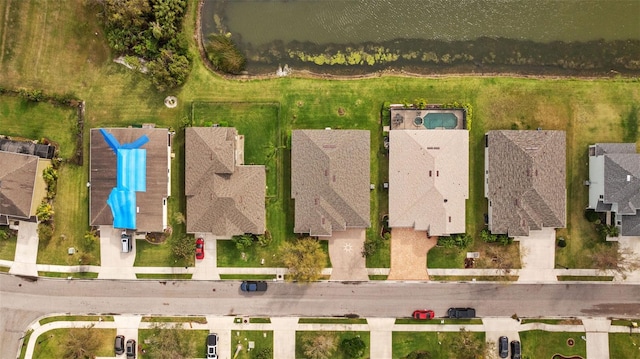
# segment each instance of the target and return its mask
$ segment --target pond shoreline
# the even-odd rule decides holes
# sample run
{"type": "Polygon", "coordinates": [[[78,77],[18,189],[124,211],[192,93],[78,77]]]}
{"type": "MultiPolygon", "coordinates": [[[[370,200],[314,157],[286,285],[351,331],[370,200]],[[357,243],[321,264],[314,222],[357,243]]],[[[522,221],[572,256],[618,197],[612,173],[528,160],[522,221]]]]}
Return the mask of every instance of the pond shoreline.
{"type": "MultiPolygon", "coordinates": [[[[233,75],[217,71],[206,56],[201,20],[202,10],[205,0],[199,0],[196,12],[195,37],[201,59],[208,70],[227,80],[245,81],[271,79],[284,77],[308,79],[343,80],[353,80],[389,77],[399,77],[433,79],[468,77],[482,77],[489,78],[494,77],[555,80],[575,79],[586,80],[620,79],[635,80],[640,79],[640,74],[633,72],[620,72],[613,70],[606,72],[596,72],[592,74],[579,74],[586,71],[579,71],[575,74],[562,74],[563,69],[550,69],[548,74],[522,73],[511,71],[493,71],[481,72],[467,71],[435,72],[421,73],[403,69],[390,68],[352,75],[326,72],[317,72],[307,69],[298,70],[290,67],[290,70],[286,76],[278,75],[275,68],[271,73],[250,73],[245,70],[245,74],[233,75]]],[[[447,67],[449,70],[457,68],[468,67],[464,65],[447,67]]]]}

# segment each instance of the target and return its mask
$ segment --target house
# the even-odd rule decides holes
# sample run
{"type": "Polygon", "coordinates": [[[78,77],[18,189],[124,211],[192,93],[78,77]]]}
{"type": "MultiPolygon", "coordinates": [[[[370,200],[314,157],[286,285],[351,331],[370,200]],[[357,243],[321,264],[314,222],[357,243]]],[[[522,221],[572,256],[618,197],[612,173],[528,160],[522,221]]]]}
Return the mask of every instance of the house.
{"type": "Polygon", "coordinates": [[[265,233],[265,221],[266,173],[264,165],[244,165],[244,136],[238,135],[236,128],[218,127],[194,127],[185,129],[185,192],[187,203],[187,213],[186,224],[188,233],[208,233],[225,238],[248,233],[259,235],[265,233]]]}
{"type": "Polygon", "coordinates": [[[589,203],[588,208],[609,214],[614,213],[614,223],[620,230],[620,234],[624,236],[640,236],[640,214],[638,210],[640,206],[640,156],[637,152],[635,143],[599,143],[589,146],[589,203]]]}
{"type": "Polygon", "coordinates": [[[51,161],[34,155],[4,151],[0,151],[0,225],[8,225],[12,220],[35,221],[36,210],[46,196],[47,192],[47,187],[42,175],[44,169],[51,165],[51,161]]]}
{"type": "Polygon", "coordinates": [[[418,231],[426,231],[429,236],[443,236],[465,232],[465,205],[469,195],[469,131],[463,130],[428,129],[430,130],[390,130],[389,135],[389,228],[412,228],[418,231]]]}
{"type": "Polygon", "coordinates": [[[291,196],[294,200],[295,206],[294,233],[307,233],[313,236],[331,236],[333,231],[343,231],[349,228],[366,228],[370,226],[370,132],[365,130],[294,130],[292,134],[292,178],[291,196]]]}
{"type": "Polygon", "coordinates": [[[109,225],[118,228],[133,230],[140,232],[163,232],[167,227],[167,200],[171,192],[171,179],[170,164],[172,135],[168,130],[146,126],[142,128],[123,128],[91,129],[90,138],[90,194],[89,218],[91,226],[109,225]]]}
{"type": "Polygon", "coordinates": [[[566,226],[566,143],[564,131],[545,131],[541,130],[521,131],[489,131],[485,136],[485,196],[488,200],[488,228],[494,234],[506,234],[511,237],[518,236],[528,236],[530,230],[539,230],[544,227],[561,228],[566,226]]]}

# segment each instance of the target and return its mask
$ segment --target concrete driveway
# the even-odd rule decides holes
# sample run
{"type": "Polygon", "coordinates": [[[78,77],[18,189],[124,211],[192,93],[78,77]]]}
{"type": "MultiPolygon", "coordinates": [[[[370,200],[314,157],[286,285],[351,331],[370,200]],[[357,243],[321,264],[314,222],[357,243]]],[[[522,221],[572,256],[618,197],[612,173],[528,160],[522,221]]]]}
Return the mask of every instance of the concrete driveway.
{"type": "MultiPolygon", "coordinates": [[[[126,315],[114,315],[114,321],[117,327],[117,331],[116,335],[124,335],[125,339],[125,342],[131,339],[135,340],[137,345],[137,349],[141,348],[141,346],[145,344],[139,342],[138,337],[138,332],[142,316],[126,315]]],[[[120,355],[115,355],[115,357],[120,358],[124,358],[127,356],[124,354],[120,355]]]]}
{"type": "Polygon", "coordinates": [[[133,238],[132,251],[128,253],[122,253],[121,236],[122,229],[114,229],[113,226],[100,226],[100,246],[101,266],[98,275],[98,279],[136,279],[136,274],[131,270],[126,270],[133,267],[136,254],[136,242],[133,238]]]}
{"type": "MultiPolygon", "coordinates": [[[[627,258],[629,262],[638,263],[640,260],[640,237],[620,236],[618,239],[619,247],[619,251],[622,251],[622,255],[627,258]]],[[[637,269],[625,274],[623,280],[629,282],[640,283],[640,270],[637,269]]]]}
{"type": "Polygon", "coordinates": [[[205,255],[203,260],[195,260],[195,268],[193,274],[192,279],[197,280],[218,280],[220,277],[217,268],[217,238],[211,234],[200,233],[196,233],[194,238],[203,238],[205,242],[204,251],[205,255]]]}
{"type": "Polygon", "coordinates": [[[329,241],[329,251],[332,267],[332,272],[330,280],[349,281],[368,281],[369,279],[366,267],[366,260],[362,255],[362,251],[366,235],[365,229],[349,229],[345,231],[335,231],[329,241]]]}
{"type": "Polygon", "coordinates": [[[388,280],[429,280],[427,269],[427,254],[430,248],[437,244],[437,237],[428,238],[425,231],[419,231],[409,228],[392,228],[391,239],[391,265],[388,280]]]}
{"type": "Polygon", "coordinates": [[[39,241],[37,231],[37,223],[20,221],[19,226],[14,261],[9,271],[10,274],[30,276],[38,276],[37,266],[36,266],[39,241]]]}
{"type": "Polygon", "coordinates": [[[556,237],[555,229],[551,228],[544,228],[541,230],[531,230],[528,237],[515,237],[514,240],[520,242],[520,253],[522,266],[518,280],[528,282],[556,281],[557,279],[554,271],[555,265],[555,247],[556,237]]]}

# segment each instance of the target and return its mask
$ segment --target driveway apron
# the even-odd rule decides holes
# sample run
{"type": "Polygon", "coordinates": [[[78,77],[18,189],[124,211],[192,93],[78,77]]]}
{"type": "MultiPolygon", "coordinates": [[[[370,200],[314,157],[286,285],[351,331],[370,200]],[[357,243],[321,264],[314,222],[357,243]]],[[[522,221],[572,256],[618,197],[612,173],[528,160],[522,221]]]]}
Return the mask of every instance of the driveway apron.
{"type": "Polygon", "coordinates": [[[37,233],[37,223],[20,221],[16,247],[14,261],[9,271],[9,274],[31,276],[38,276],[37,265],[36,266],[39,240],[37,233]]]}
{"type": "Polygon", "coordinates": [[[366,267],[366,260],[361,254],[363,247],[366,233],[365,229],[349,229],[345,231],[335,231],[329,241],[329,253],[332,266],[332,270],[330,280],[347,281],[369,281],[368,274],[366,267]]]}

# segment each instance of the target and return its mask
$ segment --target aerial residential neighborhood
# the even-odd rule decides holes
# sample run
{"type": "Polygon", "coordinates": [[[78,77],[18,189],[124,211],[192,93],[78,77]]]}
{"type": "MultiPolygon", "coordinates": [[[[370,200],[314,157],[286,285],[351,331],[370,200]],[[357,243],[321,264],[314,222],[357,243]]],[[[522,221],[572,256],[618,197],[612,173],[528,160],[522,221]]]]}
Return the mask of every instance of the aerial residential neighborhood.
{"type": "Polygon", "coordinates": [[[582,2],[540,1],[533,7],[526,2],[382,1],[67,0],[0,0],[0,358],[432,359],[623,359],[640,357],[640,155],[638,151],[640,103],[640,3],[632,0],[582,2]]]}

